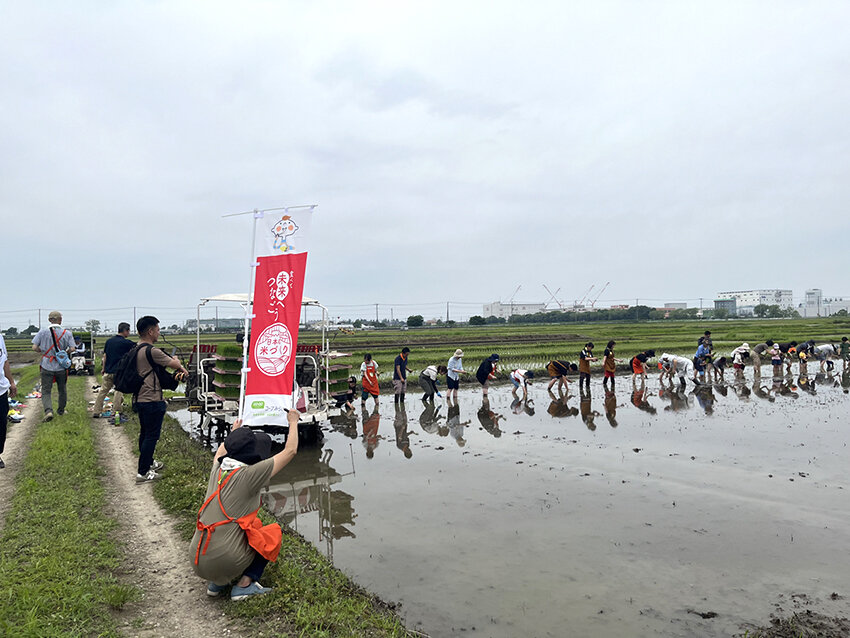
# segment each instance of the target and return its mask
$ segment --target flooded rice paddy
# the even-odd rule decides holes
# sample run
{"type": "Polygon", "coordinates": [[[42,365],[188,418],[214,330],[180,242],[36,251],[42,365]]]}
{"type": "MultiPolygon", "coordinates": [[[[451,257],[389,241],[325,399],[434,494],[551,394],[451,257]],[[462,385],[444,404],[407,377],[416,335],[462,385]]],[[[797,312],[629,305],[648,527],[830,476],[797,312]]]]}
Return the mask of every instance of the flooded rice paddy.
{"type": "Polygon", "coordinates": [[[486,403],[478,389],[463,390],[455,407],[438,398],[433,408],[412,392],[401,410],[394,408],[392,396],[382,396],[379,412],[358,409],[326,426],[324,445],[303,449],[263,496],[267,507],[321,549],[360,584],[388,600],[399,601],[406,624],[431,636],[730,636],[747,623],[765,625],[781,601],[803,596],[829,615],[846,615],[850,581],[850,509],[848,503],[850,377],[840,375],[760,380],[681,392],[661,387],[656,377],[634,393],[629,378],[618,379],[616,393],[606,392],[596,379],[585,395],[572,383],[569,398],[552,397],[543,384],[530,388],[528,404],[514,400],[509,386],[493,388],[486,403]]]}

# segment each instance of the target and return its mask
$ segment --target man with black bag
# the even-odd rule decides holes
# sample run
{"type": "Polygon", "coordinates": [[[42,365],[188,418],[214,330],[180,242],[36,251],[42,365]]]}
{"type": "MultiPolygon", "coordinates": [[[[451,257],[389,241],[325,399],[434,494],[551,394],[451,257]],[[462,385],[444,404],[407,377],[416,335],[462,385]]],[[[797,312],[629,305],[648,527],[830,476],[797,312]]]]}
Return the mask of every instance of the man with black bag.
{"type": "Polygon", "coordinates": [[[70,362],[70,354],[76,349],[73,335],[71,331],[61,326],[62,316],[60,312],[54,310],[49,313],[48,318],[50,325],[46,328],[41,329],[32,339],[32,349],[43,354],[40,365],[40,373],[42,400],[45,421],[53,420],[52,391],[52,386],[55,381],[58,391],[58,401],[57,412],[60,416],[64,414],[67,401],[67,392],[66,387],[70,362]]]}
{"type": "Polygon", "coordinates": [[[156,445],[160,437],[162,424],[166,410],[166,403],[163,399],[163,389],[175,389],[180,379],[186,377],[188,373],[178,359],[153,346],[159,340],[160,332],[158,319],[152,316],[143,316],[137,322],[137,330],[139,337],[139,343],[131,353],[135,352],[137,373],[142,379],[141,387],[134,396],[134,411],[138,413],[140,425],[138,469],[136,479],[137,483],[149,482],[159,478],[158,470],[164,465],[153,458],[156,445]],[[167,372],[166,367],[176,370],[177,374],[173,376],[167,372]]]}

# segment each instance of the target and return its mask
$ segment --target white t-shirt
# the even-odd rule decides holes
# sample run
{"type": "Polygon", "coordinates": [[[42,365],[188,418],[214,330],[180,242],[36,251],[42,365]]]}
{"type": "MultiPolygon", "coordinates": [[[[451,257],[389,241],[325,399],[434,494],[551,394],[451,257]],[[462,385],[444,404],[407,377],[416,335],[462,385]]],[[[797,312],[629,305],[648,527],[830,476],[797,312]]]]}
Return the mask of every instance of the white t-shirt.
{"type": "Polygon", "coordinates": [[[6,378],[4,374],[5,364],[8,358],[4,339],[2,335],[0,335],[0,397],[10,389],[10,380],[6,378]]]}
{"type": "Polygon", "coordinates": [[[427,367],[423,370],[422,374],[428,377],[434,381],[436,381],[438,376],[437,367],[433,365],[427,367]]]}
{"type": "Polygon", "coordinates": [[[516,369],[511,372],[511,377],[519,383],[521,384],[525,383],[525,376],[528,371],[523,369],[516,369]]]}
{"type": "Polygon", "coordinates": [[[814,350],[816,357],[822,357],[833,356],[836,354],[835,349],[832,344],[822,344],[815,347],[814,350]]]}
{"type": "MultiPolygon", "coordinates": [[[[361,375],[365,373],[367,370],[367,364],[365,361],[361,363],[360,369],[361,375]]],[[[378,365],[373,359],[368,365],[371,365],[374,369],[377,374],[378,365]]]]}

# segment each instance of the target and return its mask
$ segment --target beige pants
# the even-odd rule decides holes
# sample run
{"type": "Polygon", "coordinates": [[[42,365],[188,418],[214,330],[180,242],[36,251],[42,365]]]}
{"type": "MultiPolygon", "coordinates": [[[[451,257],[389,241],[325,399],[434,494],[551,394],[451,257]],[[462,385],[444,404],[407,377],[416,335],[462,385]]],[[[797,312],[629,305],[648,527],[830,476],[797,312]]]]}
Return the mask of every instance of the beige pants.
{"type": "MultiPolygon", "coordinates": [[[[101,387],[95,403],[94,410],[96,414],[102,413],[104,401],[110,389],[112,389],[114,385],[113,374],[103,374],[101,387]]],[[[123,393],[119,392],[116,390],[114,394],[113,405],[113,412],[120,412],[123,406],[123,393]]]]}

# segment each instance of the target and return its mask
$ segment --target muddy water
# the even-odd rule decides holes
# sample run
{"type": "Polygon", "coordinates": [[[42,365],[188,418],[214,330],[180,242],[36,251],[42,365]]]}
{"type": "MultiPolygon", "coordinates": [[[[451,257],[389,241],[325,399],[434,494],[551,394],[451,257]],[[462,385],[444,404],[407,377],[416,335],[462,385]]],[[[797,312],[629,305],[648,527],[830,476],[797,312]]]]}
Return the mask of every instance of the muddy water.
{"type": "Polygon", "coordinates": [[[407,624],[434,636],[729,636],[745,622],[766,623],[779,597],[802,593],[818,600],[826,613],[848,615],[847,600],[829,601],[830,593],[850,594],[850,516],[847,479],[850,400],[838,376],[800,384],[797,379],[718,387],[697,392],[659,392],[659,381],[650,379],[646,393],[634,392],[628,379],[621,379],[613,396],[595,382],[588,395],[553,401],[544,387],[533,387],[528,405],[513,401],[509,387],[494,388],[487,406],[478,390],[462,391],[458,407],[449,414],[444,399],[435,413],[411,394],[403,411],[395,411],[391,397],[383,397],[380,413],[357,413],[328,427],[323,447],[304,451],[277,477],[265,497],[267,505],[330,556],[359,583],[387,599],[400,601],[407,624]]]}

